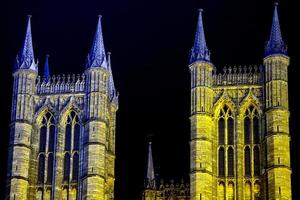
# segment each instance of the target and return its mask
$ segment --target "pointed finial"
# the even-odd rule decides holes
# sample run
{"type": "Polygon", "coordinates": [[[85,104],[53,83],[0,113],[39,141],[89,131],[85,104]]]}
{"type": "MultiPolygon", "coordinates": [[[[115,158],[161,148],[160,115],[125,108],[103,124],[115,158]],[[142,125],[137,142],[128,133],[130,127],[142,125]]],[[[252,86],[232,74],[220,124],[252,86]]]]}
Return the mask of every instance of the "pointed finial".
{"type": "Polygon", "coordinates": [[[43,76],[44,75],[46,81],[48,82],[50,78],[50,74],[49,63],[49,57],[50,57],[48,53],[45,58],[44,72],[43,76]]]}
{"type": "Polygon", "coordinates": [[[118,102],[118,98],[114,83],[112,71],[111,66],[111,52],[107,52],[108,68],[109,73],[110,73],[108,85],[109,97],[111,102],[117,103],[118,102]]]}
{"type": "Polygon", "coordinates": [[[98,22],[96,32],[95,34],[93,43],[87,58],[86,68],[94,67],[102,67],[106,69],[107,69],[107,63],[104,45],[103,38],[101,20],[102,16],[100,15],[98,15],[98,22]]]}
{"type": "Polygon", "coordinates": [[[34,58],[34,54],[32,41],[31,24],[31,15],[28,15],[27,18],[28,18],[26,32],[25,37],[22,48],[21,49],[16,59],[16,63],[15,65],[16,69],[28,69],[37,70],[37,63],[35,63],[34,58]]]}
{"type": "Polygon", "coordinates": [[[147,168],[147,172],[145,186],[147,188],[154,189],[156,188],[155,177],[153,161],[152,152],[152,143],[150,140],[148,143],[148,155],[147,168]]]}
{"type": "Polygon", "coordinates": [[[274,5],[274,10],[272,23],[270,36],[265,48],[265,56],[271,55],[274,54],[282,54],[287,55],[287,48],[282,38],[281,30],[279,21],[278,10],[278,2],[275,2],[274,5]]]}
{"type": "Polygon", "coordinates": [[[190,64],[197,61],[206,61],[210,62],[210,53],[208,48],[206,44],[205,34],[204,31],[202,15],[203,9],[199,8],[201,9],[198,9],[199,14],[198,19],[197,28],[195,37],[194,44],[191,50],[190,60],[190,64]]]}

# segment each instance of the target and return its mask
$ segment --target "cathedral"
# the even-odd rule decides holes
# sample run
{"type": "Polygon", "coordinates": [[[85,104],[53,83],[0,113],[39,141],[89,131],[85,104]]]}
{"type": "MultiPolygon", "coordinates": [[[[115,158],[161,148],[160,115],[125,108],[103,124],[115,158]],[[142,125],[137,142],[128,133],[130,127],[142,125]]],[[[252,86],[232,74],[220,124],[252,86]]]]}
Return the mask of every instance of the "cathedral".
{"type": "Polygon", "coordinates": [[[14,80],[13,87],[13,97],[11,117],[6,195],[6,199],[15,200],[46,200],[50,199],[65,200],[87,199],[108,200],[114,199],[114,186],[115,174],[114,170],[115,154],[115,121],[118,108],[118,95],[115,88],[111,69],[110,52],[106,55],[103,40],[100,15],[94,39],[87,60],[83,75],[51,75],[47,56],[45,60],[44,71],[42,75],[38,75],[38,64],[35,60],[32,41],[30,16],[29,15],[25,39],[21,51],[17,56],[13,76],[14,80]]]}
{"type": "Polygon", "coordinates": [[[270,36],[265,47],[265,53],[262,64],[257,66],[233,67],[224,67],[222,72],[218,72],[210,58],[210,52],[207,46],[204,31],[202,16],[202,12],[200,8],[194,44],[190,53],[189,69],[191,77],[190,146],[190,182],[187,191],[182,183],[179,187],[161,185],[157,185],[153,170],[153,164],[150,145],[149,150],[147,172],[144,189],[142,195],[142,200],[231,200],[291,200],[290,136],[289,131],[288,82],[288,68],[290,60],[287,53],[287,47],[282,38],[277,8],[279,4],[275,3],[270,36]]]}
{"type": "MultiPolygon", "coordinates": [[[[191,77],[190,143],[190,183],[165,182],[156,178],[155,174],[151,143],[148,147],[148,158],[144,189],[141,194],[141,200],[288,200],[292,199],[291,194],[290,140],[289,130],[288,75],[289,57],[287,51],[287,47],[282,38],[276,2],[274,9],[273,19],[270,36],[265,46],[265,54],[261,65],[253,66],[224,67],[222,72],[218,72],[211,59],[204,32],[202,12],[200,8],[194,44],[190,53],[189,69],[191,77]]],[[[29,16],[23,46],[17,56],[13,72],[13,92],[10,131],[6,195],[6,200],[114,200],[115,164],[115,141],[116,113],[118,109],[118,94],[115,88],[112,72],[110,53],[105,51],[100,16],[92,45],[82,75],[54,75],[50,74],[49,56],[46,56],[42,75],[38,73],[38,64],[34,55],[31,27],[31,17],[29,16]]]]}

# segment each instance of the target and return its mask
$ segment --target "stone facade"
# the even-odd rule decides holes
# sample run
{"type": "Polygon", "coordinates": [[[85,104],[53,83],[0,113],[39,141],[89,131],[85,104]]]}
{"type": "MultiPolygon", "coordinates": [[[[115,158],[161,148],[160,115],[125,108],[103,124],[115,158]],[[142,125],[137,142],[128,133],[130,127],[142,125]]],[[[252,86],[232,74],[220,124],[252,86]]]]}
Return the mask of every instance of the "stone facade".
{"type": "Polygon", "coordinates": [[[206,45],[204,34],[202,18],[202,11],[200,10],[195,42],[191,52],[190,72],[191,76],[191,112],[190,121],[191,125],[190,152],[190,200],[235,199],[243,199],[247,200],[256,199],[275,199],[291,199],[290,137],[289,131],[288,84],[288,74],[289,58],[281,34],[276,3],[275,7],[272,27],[270,37],[265,49],[265,57],[260,67],[225,67],[222,73],[218,73],[211,61],[209,51],[206,45]]]}
{"type": "Polygon", "coordinates": [[[6,199],[17,200],[47,199],[68,200],[85,199],[110,200],[114,199],[114,183],[115,175],[114,171],[115,153],[115,134],[116,112],[118,108],[118,98],[114,86],[110,61],[110,56],[106,57],[103,43],[101,22],[99,17],[97,29],[85,71],[82,75],[56,75],[50,76],[50,72],[47,58],[43,75],[39,76],[33,52],[32,43],[30,18],[29,17],[24,44],[20,53],[17,57],[15,69],[13,74],[14,80],[12,111],[7,180],[7,194],[6,199]]]}

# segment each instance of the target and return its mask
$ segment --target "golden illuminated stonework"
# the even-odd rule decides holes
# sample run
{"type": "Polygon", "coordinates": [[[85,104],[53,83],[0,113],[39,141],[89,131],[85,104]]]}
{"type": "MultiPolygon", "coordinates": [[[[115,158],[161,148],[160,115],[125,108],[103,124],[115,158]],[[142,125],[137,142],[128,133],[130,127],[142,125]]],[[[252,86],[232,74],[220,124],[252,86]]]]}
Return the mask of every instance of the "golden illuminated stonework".
{"type": "Polygon", "coordinates": [[[39,77],[32,45],[31,26],[29,17],[25,40],[21,52],[17,57],[15,69],[13,75],[14,79],[13,100],[9,152],[6,199],[15,200],[75,200],[79,199],[90,200],[114,200],[115,162],[115,132],[116,114],[118,107],[118,97],[114,85],[109,54],[106,58],[102,34],[101,22],[99,17],[97,29],[92,47],[88,56],[85,70],[82,75],[50,75],[48,56],[46,58],[43,75],[39,77]]]}
{"type": "Polygon", "coordinates": [[[190,200],[237,199],[250,200],[258,199],[271,200],[280,199],[291,200],[290,140],[289,131],[288,88],[288,72],[289,60],[285,44],[282,40],[276,4],[274,11],[273,23],[269,40],[265,48],[265,57],[261,66],[237,67],[225,67],[222,73],[218,73],[210,59],[210,53],[206,45],[202,19],[202,10],[200,10],[195,42],[191,52],[190,66],[191,82],[191,114],[190,119],[191,127],[190,150],[190,200]]]}

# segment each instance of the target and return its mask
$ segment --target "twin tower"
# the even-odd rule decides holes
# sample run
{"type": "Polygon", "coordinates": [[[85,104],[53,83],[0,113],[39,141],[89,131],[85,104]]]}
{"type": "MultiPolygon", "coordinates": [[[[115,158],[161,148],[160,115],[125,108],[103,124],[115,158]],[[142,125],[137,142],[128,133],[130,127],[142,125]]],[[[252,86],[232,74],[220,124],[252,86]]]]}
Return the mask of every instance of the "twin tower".
{"type": "MultiPolygon", "coordinates": [[[[277,4],[275,4],[273,20],[270,37],[265,47],[265,55],[262,66],[236,67],[223,68],[223,73],[218,73],[210,59],[210,53],[206,44],[201,11],[200,9],[195,40],[191,53],[189,67],[191,75],[191,102],[190,169],[190,190],[188,195],[182,198],[176,197],[169,198],[156,196],[156,188],[152,160],[148,169],[147,186],[144,199],[149,200],[182,199],[201,200],[264,200],[291,199],[290,137],[289,132],[288,88],[288,73],[289,59],[286,46],[282,39],[277,10],[277,4]]],[[[114,196],[115,125],[116,112],[118,108],[118,97],[114,85],[109,54],[107,58],[104,48],[100,17],[92,47],[87,57],[86,68],[82,75],[65,75],[51,76],[47,57],[43,77],[38,76],[38,69],[33,52],[30,21],[29,17],[24,44],[17,58],[13,75],[14,81],[7,181],[7,199],[15,200],[36,199],[58,199],[69,200],[82,199],[113,200],[114,196]]]]}
{"type": "Polygon", "coordinates": [[[188,200],[280,200],[291,200],[290,136],[289,131],[288,86],[288,74],[289,58],[287,54],[287,48],[282,38],[277,9],[277,2],[275,6],[270,36],[265,47],[265,55],[262,65],[245,67],[225,67],[222,73],[218,73],[210,58],[210,52],[206,44],[202,18],[202,10],[200,9],[194,45],[191,50],[189,67],[191,76],[191,102],[190,131],[190,189],[188,194],[183,192],[173,193],[171,189],[166,193],[155,185],[154,173],[148,169],[153,169],[153,164],[148,165],[145,189],[143,193],[143,200],[165,200],[169,199],[188,200]]]}

